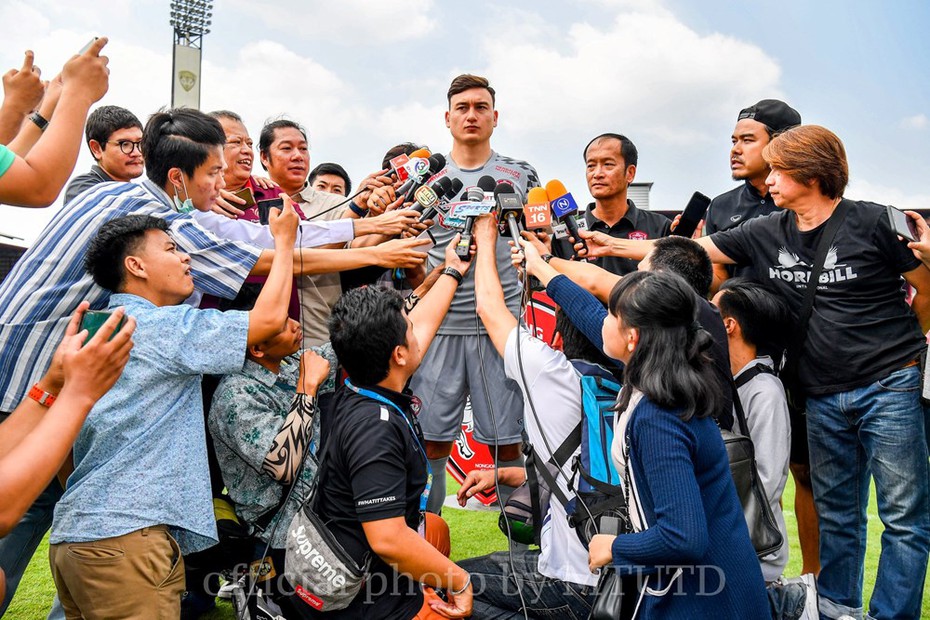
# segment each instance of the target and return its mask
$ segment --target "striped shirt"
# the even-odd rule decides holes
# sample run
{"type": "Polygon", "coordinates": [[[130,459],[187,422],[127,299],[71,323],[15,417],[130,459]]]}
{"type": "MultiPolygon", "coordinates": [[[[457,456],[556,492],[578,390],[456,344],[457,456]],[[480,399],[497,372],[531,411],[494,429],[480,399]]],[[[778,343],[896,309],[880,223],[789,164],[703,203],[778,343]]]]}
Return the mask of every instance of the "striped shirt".
{"type": "Polygon", "coordinates": [[[229,299],[234,298],[246,277],[258,260],[261,250],[247,244],[219,239],[199,226],[189,214],[178,213],[172,206],[166,194],[149,180],[140,184],[124,183],[102,183],[77,197],[58,212],[0,285],[0,411],[12,411],[25,396],[31,386],[45,373],[70,318],[81,301],[88,300],[92,310],[106,309],[111,293],[95,284],[83,267],[87,246],[101,225],[110,220],[130,214],[144,214],[163,218],[168,221],[171,235],[180,251],[190,254],[193,278],[197,291],[229,299]]]}

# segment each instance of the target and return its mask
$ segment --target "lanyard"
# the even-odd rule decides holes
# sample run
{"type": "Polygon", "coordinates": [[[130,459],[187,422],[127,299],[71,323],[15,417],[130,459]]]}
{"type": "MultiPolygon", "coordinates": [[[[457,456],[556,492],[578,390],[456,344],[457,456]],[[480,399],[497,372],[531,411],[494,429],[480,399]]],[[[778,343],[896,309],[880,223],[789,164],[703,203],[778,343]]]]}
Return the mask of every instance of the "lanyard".
{"type": "Polygon", "coordinates": [[[427,455],[413,426],[405,412],[392,401],[377,393],[367,389],[355,387],[347,377],[345,384],[348,388],[360,395],[367,397],[380,403],[391,407],[400,414],[406,423],[414,439],[418,450],[423,456],[426,466],[427,476],[427,480],[425,488],[420,497],[420,513],[426,510],[427,502],[430,492],[433,476],[427,455]]]}

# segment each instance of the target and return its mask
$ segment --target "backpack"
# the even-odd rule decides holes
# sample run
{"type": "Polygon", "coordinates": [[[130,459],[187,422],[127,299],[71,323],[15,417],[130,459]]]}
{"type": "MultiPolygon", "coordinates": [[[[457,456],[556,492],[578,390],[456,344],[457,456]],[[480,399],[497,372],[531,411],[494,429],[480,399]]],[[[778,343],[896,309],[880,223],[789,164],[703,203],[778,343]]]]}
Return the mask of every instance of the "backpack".
{"type": "Polygon", "coordinates": [[[582,406],[581,420],[548,461],[542,463],[529,442],[524,442],[527,481],[511,495],[499,520],[500,529],[516,542],[539,544],[542,523],[552,496],[564,507],[570,524],[586,548],[591,538],[601,530],[602,519],[608,519],[623,532],[631,531],[620,478],[612,462],[611,453],[616,401],[621,387],[614,375],[602,366],[580,360],[571,360],[572,365],[579,374],[582,406]],[[573,459],[568,487],[576,495],[569,499],[555,483],[560,471],[577,450],[579,454],[573,459]]]}

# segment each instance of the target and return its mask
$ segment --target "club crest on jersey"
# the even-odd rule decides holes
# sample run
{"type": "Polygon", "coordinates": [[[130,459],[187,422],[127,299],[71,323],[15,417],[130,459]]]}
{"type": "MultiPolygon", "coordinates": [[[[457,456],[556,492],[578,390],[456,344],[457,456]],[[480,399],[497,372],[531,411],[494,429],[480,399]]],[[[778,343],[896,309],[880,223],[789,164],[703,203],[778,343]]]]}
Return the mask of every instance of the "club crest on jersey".
{"type": "Polygon", "coordinates": [[[640,231],[634,231],[628,234],[628,239],[635,240],[647,240],[648,236],[646,232],[640,231]]]}

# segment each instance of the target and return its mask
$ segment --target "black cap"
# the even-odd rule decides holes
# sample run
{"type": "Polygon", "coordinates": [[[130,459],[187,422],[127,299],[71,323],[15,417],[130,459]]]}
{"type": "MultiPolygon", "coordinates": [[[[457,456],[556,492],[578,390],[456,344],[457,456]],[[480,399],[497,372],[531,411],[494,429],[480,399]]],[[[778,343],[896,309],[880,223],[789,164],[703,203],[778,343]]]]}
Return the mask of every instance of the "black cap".
{"type": "Polygon", "coordinates": [[[801,124],[801,117],[799,113],[782,101],[774,99],[764,99],[755,104],[740,111],[738,120],[751,119],[766,125],[774,133],[781,132],[801,124]]]}

